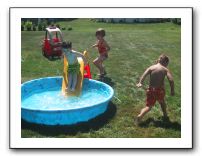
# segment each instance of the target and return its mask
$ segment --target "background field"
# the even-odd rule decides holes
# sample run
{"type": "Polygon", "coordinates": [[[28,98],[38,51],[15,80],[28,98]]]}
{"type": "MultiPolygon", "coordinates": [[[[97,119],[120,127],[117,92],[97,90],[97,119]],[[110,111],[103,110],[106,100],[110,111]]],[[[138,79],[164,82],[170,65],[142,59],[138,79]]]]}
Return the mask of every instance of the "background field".
{"type": "MultiPolygon", "coordinates": [[[[73,27],[71,31],[66,30],[62,31],[65,39],[72,41],[74,50],[83,51],[96,42],[95,33],[96,29],[100,27],[104,28],[107,32],[106,39],[111,47],[109,54],[109,59],[104,63],[108,74],[103,80],[114,88],[115,96],[111,102],[107,111],[102,115],[86,123],[70,126],[59,126],[55,127],[30,124],[22,120],[22,137],[89,137],[126,138],[159,137],[165,138],[167,137],[172,138],[181,137],[181,65],[181,31],[180,26],[171,23],[139,24],[121,24],[97,23],[88,19],[79,19],[68,22],[59,22],[62,27],[73,27]],[[171,122],[163,122],[160,108],[158,104],[145,116],[141,125],[139,126],[134,125],[133,117],[138,114],[140,110],[145,104],[145,93],[144,89],[137,89],[135,85],[146,68],[155,62],[155,61],[161,53],[167,54],[170,58],[170,63],[168,67],[172,72],[175,80],[175,96],[171,98],[168,81],[166,79],[166,98],[168,113],[171,122]]],[[[22,82],[41,77],[62,75],[63,63],[61,60],[53,61],[49,61],[42,56],[40,44],[46,32],[41,31],[22,31],[22,82]]],[[[92,63],[98,54],[97,49],[89,49],[90,60],[89,60],[94,80],[99,78],[96,75],[98,71],[92,63]]],[[[147,86],[148,79],[145,79],[145,86],[147,86]]]]}

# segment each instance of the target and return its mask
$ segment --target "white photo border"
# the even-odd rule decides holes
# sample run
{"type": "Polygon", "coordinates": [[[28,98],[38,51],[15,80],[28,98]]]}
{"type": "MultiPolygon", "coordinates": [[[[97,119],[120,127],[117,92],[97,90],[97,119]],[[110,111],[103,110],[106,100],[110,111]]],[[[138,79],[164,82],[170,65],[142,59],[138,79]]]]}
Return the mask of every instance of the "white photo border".
{"type": "Polygon", "coordinates": [[[9,144],[10,148],[68,148],[72,149],[87,148],[150,148],[193,148],[193,98],[192,100],[193,92],[193,67],[192,65],[193,51],[192,45],[193,43],[192,39],[193,7],[169,8],[171,7],[156,8],[114,7],[71,7],[53,8],[17,7],[11,7],[9,10],[9,36],[10,34],[9,43],[9,69],[10,73],[9,78],[9,113],[10,117],[9,138],[10,136],[9,144]],[[181,18],[181,138],[21,138],[21,18],[112,18],[110,17],[117,18],[181,18]]]}

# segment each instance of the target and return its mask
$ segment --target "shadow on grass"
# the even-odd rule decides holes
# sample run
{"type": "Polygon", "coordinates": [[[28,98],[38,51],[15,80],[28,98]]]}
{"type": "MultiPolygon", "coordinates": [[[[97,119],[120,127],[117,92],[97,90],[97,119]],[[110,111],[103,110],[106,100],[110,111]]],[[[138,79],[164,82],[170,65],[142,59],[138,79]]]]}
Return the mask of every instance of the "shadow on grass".
{"type": "Polygon", "coordinates": [[[46,57],[47,60],[52,61],[57,61],[62,59],[59,57],[46,57]]]}
{"type": "Polygon", "coordinates": [[[102,114],[93,119],[92,119],[87,122],[82,122],[77,124],[64,126],[52,126],[37,124],[29,123],[22,119],[21,124],[21,128],[24,129],[31,130],[39,133],[42,135],[55,137],[58,135],[75,135],[78,133],[83,133],[88,132],[91,130],[98,130],[102,127],[107,123],[108,123],[110,119],[111,119],[115,116],[116,112],[116,105],[111,102],[110,102],[106,111],[102,114]]]}
{"type": "Polygon", "coordinates": [[[181,124],[177,122],[173,122],[169,120],[165,120],[161,119],[159,120],[155,120],[152,118],[148,118],[148,119],[144,121],[139,124],[140,127],[148,127],[152,125],[152,126],[159,127],[163,128],[176,130],[181,131],[181,124]]]}
{"type": "Polygon", "coordinates": [[[106,76],[101,76],[103,77],[100,77],[96,80],[101,81],[111,86],[112,87],[116,86],[115,85],[115,84],[110,77],[106,76]]]}

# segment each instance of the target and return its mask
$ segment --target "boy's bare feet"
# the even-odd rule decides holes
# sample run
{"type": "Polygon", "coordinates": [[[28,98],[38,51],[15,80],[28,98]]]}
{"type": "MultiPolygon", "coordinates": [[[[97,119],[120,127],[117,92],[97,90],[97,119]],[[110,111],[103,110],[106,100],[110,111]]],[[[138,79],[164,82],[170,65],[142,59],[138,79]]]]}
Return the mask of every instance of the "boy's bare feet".
{"type": "Polygon", "coordinates": [[[73,88],[72,87],[71,92],[74,92],[76,90],[73,88]]]}
{"type": "Polygon", "coordinates": [[[72,92],[72,90],[67,88],[66,87],[65,92],[68,93],[72,92]]]}
{"type": "Polygon", "coordinates": [[[96,74],[100,77],[103,77],[105,75],[103,74],[96,74]]]}
{"type": "Polygon", "coordinates": [[[96,74],[100,77],[102,77],[106,75],[107,73],[104,69],[104,73],[102,73],[96,74]]]}

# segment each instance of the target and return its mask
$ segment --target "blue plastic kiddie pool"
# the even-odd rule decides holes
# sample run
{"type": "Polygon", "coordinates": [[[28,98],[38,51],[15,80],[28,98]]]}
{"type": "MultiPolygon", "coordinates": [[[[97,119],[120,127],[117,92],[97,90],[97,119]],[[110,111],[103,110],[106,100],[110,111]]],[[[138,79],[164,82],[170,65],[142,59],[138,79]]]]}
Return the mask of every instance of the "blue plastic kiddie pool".
{"type": "Polygon", "coordinates": [[[102,82],[90,79],[84,79],[82,91],[79,97],[74,96],[70,97],[66,97],[62,95],[61,89],[62,83],[62,77],[47,77],[28,81],[21,85],[21,118],[28,122],[39,124],[50,125],[70,125],[75,124],[81,122],[85,122],[105,112],[107,108],[109,102],[113,96],[114,92],[112,88],[108,85],[102,82]]]}

